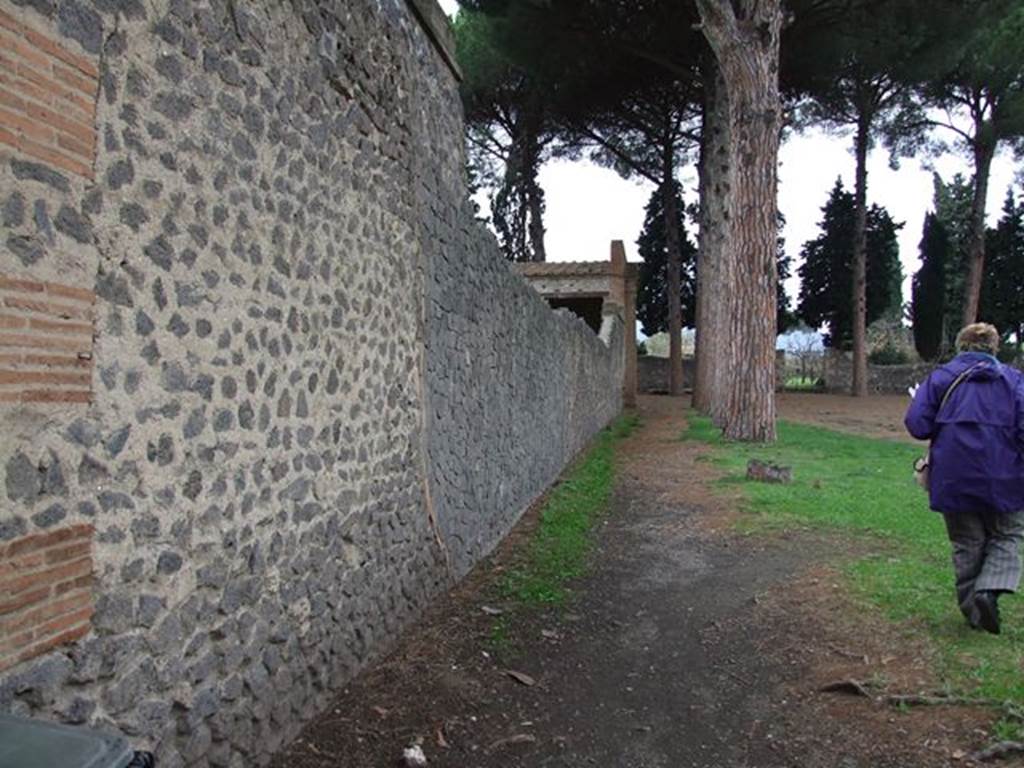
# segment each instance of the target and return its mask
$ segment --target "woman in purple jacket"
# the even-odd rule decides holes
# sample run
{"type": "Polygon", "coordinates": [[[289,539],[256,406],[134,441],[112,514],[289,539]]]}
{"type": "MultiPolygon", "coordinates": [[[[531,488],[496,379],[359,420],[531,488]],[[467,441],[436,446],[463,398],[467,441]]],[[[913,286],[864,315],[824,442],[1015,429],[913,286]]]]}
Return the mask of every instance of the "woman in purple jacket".
{"type": "Polygon", "coordinates": [[[918,388],[905,418],[906,429],[916,438],[931,440],[929,460],[929,492],[931,508],[943,514],[952,546],[958,604],[971,626],[999,634],[998,596],[1002,593],[1016,591],[1021,577],[1020,543],[1024,532],[1024,375],[1012,367],[1001,365],[995,357],[1000,339],[994,326],[977,322],[962,329],[957,338],[958,356],[932,373],[918,388]]]}

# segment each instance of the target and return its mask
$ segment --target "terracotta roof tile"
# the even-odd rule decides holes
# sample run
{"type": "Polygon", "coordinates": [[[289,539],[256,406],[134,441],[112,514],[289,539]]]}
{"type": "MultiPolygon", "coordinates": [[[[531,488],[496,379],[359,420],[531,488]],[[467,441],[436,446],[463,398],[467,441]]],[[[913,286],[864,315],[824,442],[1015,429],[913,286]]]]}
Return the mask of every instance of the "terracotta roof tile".
{"type": "Polygon", "coordinates": [[[608,261],[600,261],[598,262],[529,262],[515,263],[514,267],[523,275],[528,277],[535,276],[561,276],[610,274],[612,264],[608,261]]]}

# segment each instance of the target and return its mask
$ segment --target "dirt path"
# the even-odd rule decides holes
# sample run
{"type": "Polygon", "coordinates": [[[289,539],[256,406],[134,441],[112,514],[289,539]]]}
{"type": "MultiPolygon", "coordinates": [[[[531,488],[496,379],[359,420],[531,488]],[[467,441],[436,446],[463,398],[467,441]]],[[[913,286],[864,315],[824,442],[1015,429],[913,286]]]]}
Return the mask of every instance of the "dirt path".
{"type": "Polygon", "coordinates": [[[701,447],[678,439],[684,425],[682,400],[644,397],[640,410],[644,426],[622,444],[612,512],[599,530],[592,574],[576,585],[576,598],[565,612],[519,612],[496,617],[492,581],[516,554],[531,525],[529,517],[507,546],[405,636],[394,653],[358,678],[335,705],[278,757],[277,766],[394,766],[405,745],[419,740],[431,766],[471,767],[527,766],[635,768],[745,766],[843,766],[964,766],[963,751],[979,745],[989,721],[986,714],[960,710],[898,712],[875,700],[819,692],[823,684],[844,679],[872,680],[892,691],[928,690],[927,653],[906,629],[889,627],[843,594],[832,566],[846,545],[818,536],[753,541],[735,538],[718,525],[732,505],[709,492],[710,465],[699,461],[701,447]],[[507,674],[509,669],[528,675],[525,685],[507,674]]]}

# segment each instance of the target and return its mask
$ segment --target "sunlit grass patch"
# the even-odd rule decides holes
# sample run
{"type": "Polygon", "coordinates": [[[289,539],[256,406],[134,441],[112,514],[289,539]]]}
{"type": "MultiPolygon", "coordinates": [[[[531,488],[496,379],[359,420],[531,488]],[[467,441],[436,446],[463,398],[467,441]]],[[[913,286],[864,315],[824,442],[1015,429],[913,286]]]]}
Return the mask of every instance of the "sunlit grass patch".
{"type": "MultiPolygon", "coordinates": [[[[1002,600],[1003,634],[997,637],[969,629],[955,605],[950,549],[941,515],[929,510],[926,495],[913,483],[911,466],[921,449],[909,444],[846,434],[817,427],[780,421],[778,443],[766,447],[724,441],[708,419],[692,414],[684,438],[714,445],[712,460],[726,472],[721,484],[743,492],[745,514],[738,524],[747,532],[814,526],[840,531],[865,543],[874,552],[867,556],[852,559],[843,566],[854,594],[881,609],[889,618],[925,633],[938,651],[940,678],[947,687],[976,697],[1007,702],[1010,712],[1024,706],[1024,597],[1007,597],[1002,600]],[[750,482],[745,479],[747,461],[754,458],[792,467],[794,482],[785,485],[750,482]]],[[[1021,721],[1011,716],[999,728],[1021,734],[1021,721]]]]}
{"type": "Polygon", "coordinates": [[[502,586],[503,596],[528,604],[559,604],[564,602],[568,594],[567,582],[585,573],[592,543],[590,533],[595,523],[607,509],[614,482],[614,456],[616,443],[631,433],[639,422],[635,414],[622,417],[600,433],[585,455],[549,495],[540,514],[540,522],[523,561],[508,574],[502,586]]]}

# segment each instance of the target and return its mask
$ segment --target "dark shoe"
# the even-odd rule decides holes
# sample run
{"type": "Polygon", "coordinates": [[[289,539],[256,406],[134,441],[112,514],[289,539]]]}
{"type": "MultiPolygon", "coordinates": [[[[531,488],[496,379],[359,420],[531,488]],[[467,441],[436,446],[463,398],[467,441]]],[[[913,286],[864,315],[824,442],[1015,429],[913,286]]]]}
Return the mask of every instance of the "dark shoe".
{"type": "Polygon", "coordinates": [[[972,630],[981,630],[982,628],[979,622],[979,612],[976,606],[975,607],[972,602],[972,608],[969,615],[965,615],[965,618],[969,626],[972,630]]]}
{"type": "Polygon", "coordinates": [[[986,590],[975,592],[974,604],[978,612],[978,624],[986,631],[993,634],[1000,634],[1000,621],[998,605],[998,592],[986,590]]]}

